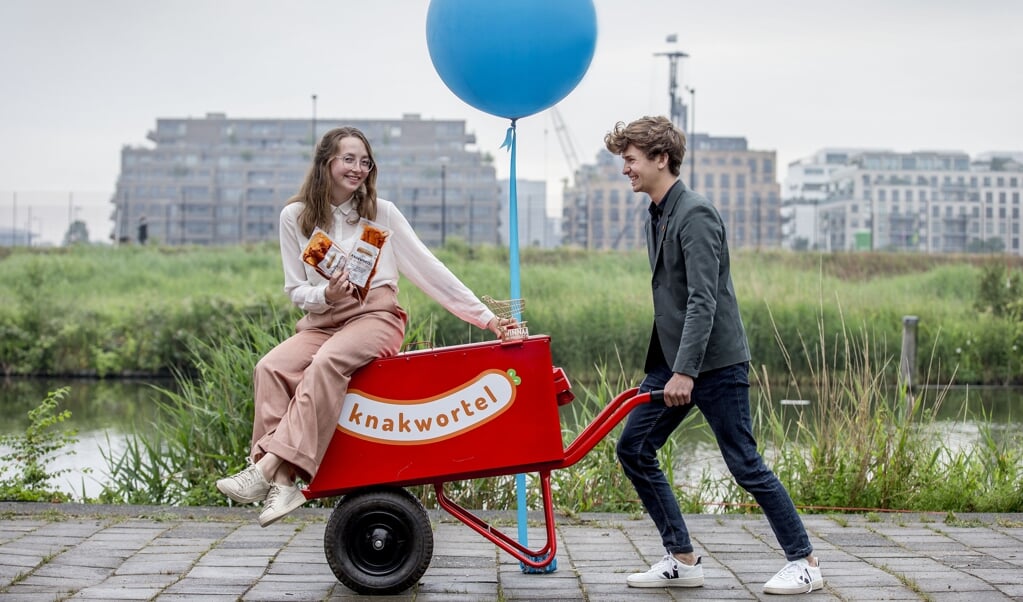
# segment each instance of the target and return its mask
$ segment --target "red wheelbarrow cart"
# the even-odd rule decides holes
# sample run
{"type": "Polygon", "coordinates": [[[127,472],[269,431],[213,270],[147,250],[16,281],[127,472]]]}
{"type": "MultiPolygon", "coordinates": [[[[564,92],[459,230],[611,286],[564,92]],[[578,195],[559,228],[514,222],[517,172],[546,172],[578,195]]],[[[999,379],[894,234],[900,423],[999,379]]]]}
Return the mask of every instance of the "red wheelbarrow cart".
{"type": "Polygon", "coordinates": [[[433,550],[433,532],[425,508],[405,487],[432,483],[440,507],[531,569],[547,569],[555,559],[556,542],[550,478],[551,471],[575,464],[637,405],[650,400],[650,393],[638,394],[635,388],[621,393],[568,445],[564,446],[558,408],[574,398],[563,370],[551,364],[550,337],[536,335],[512,341],[496,341],[406,352],[374,361],[356,373],[350,383],[336,430],[317,475],[303,492],[307,499],[342,496],[328,520],[324,539],[326,560],[339,581],[359,594],[387,594],[403,591],[415,585],[429,566],[433,550]],[[537,549],[527,548],[446,496],[444,488],[446,482],[527,473],[539,473],[547,542],[537,549]]]}

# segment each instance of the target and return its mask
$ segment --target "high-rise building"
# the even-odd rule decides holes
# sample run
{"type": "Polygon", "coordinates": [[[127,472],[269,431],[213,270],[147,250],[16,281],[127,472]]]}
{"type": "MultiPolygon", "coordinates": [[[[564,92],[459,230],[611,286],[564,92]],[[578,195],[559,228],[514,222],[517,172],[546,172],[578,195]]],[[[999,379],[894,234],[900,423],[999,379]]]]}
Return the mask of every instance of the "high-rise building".
{"type": "Polygon", "coordinates": [[[163,244],[233,244],[277,239],[278,218],[281,208],[298,190],[309,167],[314,141],[330,130],[341,125],[355,126],[364,132],[372,144],[378,171],[378,195],[397,204],[427,246],[439,246],[446,236],[457,236],[465,240],[492,241],[497,237],[499,200],[496,173],[489,156],[474,148],[475,136],[467,132],[463,120],[424,120],[413,113],[394,120],[336,119],[233,119],[216,112],[201,118],[158,118],[156,129],[147,135],[153,147],[123,147],[121,170],[112,201],[117,238],[132,241],[141,218],[146,218],[149,240],[163,244]]]}

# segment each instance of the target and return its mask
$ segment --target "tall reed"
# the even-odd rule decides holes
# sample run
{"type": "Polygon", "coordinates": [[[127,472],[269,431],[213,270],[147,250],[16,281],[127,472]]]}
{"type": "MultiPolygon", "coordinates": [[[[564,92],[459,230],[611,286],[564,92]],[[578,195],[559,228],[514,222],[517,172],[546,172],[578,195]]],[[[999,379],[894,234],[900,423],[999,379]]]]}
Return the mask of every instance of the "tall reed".
{"type": "MultiPolygon", "coordinates": [[[[624,425],[624,421],[613,429],[573,466],[553,473],[552,477],[555,505],[558,509],[569,513],[594,511],[611,512],[642,512],[642,506],[632,485],[622,470],[616,455],[616,450],[624,425]]],[[[612,371],[606,366],[598,367],[595,385],[578,387],[576,391],[577,399],[567,406],[563,436],[566,446],[574,440],[586,426],[593,422],[601,409],[622,392],[636,385],[619,363],[612,371]]],[[[700,500],[706,496],[709,480],[679,483],[678,472],[679,464],[687,460],[678,456],[678,437],[674,435],[658,453],[659,461],[669,483],[675,483],[676,495],[686,511],[696,511],[700,500]]],[[[690,413],[679,430],[707,427],[694,425],[695,413],[690,413]]]]}
{"type": "MultiPolygon", "coordinates": [[[[796,504],[808,510],[1019,511],[1023,502],[1023,450],[1018,437],[998,440],[990,423],[979,421],[981,443],[955,449],[939,436],[944,430],[936,420],[948,389],[911,390],[904,381],[892,382],[881,377],[897,359],[888,349],[888,341],[874,339],[866,323],[851,329],[843,320],[839,336],[830,339],[825,336],[824,311],[817,312],[818,335],[816,340],[804,340],[799,351],[812,371],[808,388],[793,379],[797,398],[812,402],[808,409],[796,405],[794,421],[774,397],[769,371],[757,371],[760,395],[754,406],[757,430],[762,434],[761,446],[782,482],[786,484],[796,504]]],[[[732,485],[727,495],[740,507],[752,500],[732,485]]],[[[791,360],[784,345],[778,346],[787,363],[791,360]]]]}
{"type": "Polygon", "coordinates": [[[100,499],[107,502],[183,505],[221,505],[224,499],[210,486],[216,475],[230,474],[244,465],[251,441],[253,409],[252,392],[252,371],[257,359],[290,334],[288,322],[280,319],[270,320],[275,328],[268,330],[263,327],[263,320],[254,319],[231,340],[193,338],[190,343],[197,369],[195,377],[177,374],[178,390],[159,388],[163,398],[157,402],[156,414],[151,426],[127,438],[124,451],[119,455],[106,451],[110,482],[100,499]]]}

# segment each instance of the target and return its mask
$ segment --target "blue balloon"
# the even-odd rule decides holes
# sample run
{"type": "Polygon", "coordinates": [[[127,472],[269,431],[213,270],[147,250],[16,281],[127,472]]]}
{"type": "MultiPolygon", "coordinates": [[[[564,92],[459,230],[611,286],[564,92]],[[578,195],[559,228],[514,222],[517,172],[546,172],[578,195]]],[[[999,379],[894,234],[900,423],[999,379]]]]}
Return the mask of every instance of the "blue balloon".
{"type": "Polygon", "coordinates": [[[596,13],[592,0],[431,0],[427,16],[427,42],[432,62],[440,77],[451,91],[469,105],[493,115],[515,119],[536,113],[556,104],[575,88],[588,70],[596,45],[596,13]]]}

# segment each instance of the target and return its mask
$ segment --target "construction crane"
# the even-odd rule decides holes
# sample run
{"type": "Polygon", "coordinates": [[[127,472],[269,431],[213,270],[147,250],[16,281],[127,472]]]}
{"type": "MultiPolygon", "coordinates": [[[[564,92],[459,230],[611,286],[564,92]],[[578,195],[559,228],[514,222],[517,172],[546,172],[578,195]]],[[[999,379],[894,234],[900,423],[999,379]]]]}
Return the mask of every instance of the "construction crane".
{"type": "Polygon", "coordinates": [[[590,248],[591,244],[590,223],[591,198],[588,179],[581,171],[581,165],[569,132],[557,107],[553,106],[550,110],[552,120],[559,143],[573,179],[573,185],[581,192],[585,204],[586,220],[586,248],[590,248]]]}
{"type": "MultiPolygon", "coordinates": [[[[552,107],[550,111],[555,130],[564,155],[574,179],[574,184],[584,199],[586,216],[586,247],[590,249],[593,245],[591,225],[593,220],[592,211],[592,197],[590,189],[590,174],[585,173],[581,165],[568,129],[556,107],[552,107]]],[[[642,214],[641,207],[630,207],[627,210],[622,226],[611,244],[611,249],[617,249],[634,222],[642,214]]]]}
{"type": "Polygon", "coordinates": [[[574,177],[579,168],[580,164],[574,145],[569,134],[566,126],[556,106],[552,106],[550,110],[554,128],[567,163],[574,177]]]}

